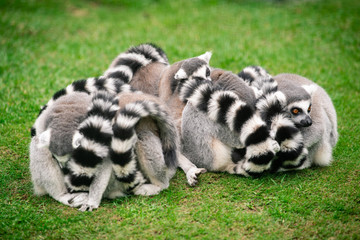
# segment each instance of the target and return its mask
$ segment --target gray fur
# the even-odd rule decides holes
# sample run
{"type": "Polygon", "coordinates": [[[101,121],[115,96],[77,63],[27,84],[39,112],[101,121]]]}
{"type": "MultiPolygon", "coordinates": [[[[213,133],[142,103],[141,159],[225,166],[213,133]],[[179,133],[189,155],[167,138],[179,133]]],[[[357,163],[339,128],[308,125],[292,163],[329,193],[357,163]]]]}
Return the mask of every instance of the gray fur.
{"type": "Polygon", "coordinates": [[[231,148],[236,148],[241,146],[238,136],[228,128],[209,119],[206,114],[196,109],[191,103],[187,103],[184,109],[182,123],[183,123],[182,130],[183,128],[182,137],[182,151],[187,158],[199,168],[204,168],[209,171],[225,171],[227,166],[232,165],[235,167],[235,165],[230,158],[224,159],[222,163],[215,163],[220,159],[215,159],[215,150],[213,146],[213,140],[217,140],[229,147],[230,152],[224,153],[230,156],[231,154],[231,148]]]}
{"type": "Polygon", "coordinates": [[[65,156],[71,154],[72,150],[71,144],[74,128],[58,127],[63,125],[67,126],[67,120],[73,124],[78,125],[81,119],[85,118],[84,112],[86,113],[91,98],[86,94],[80,93],[82,94],[70,95],[65,99],[61,99],[49,108],[42,114],[39,129],[38,135],[31,139],[30,148],[30,171],[35,194],[40,195],[48,194],[55,199],[64,204],[74,207],[80,206],[87,198],[87,194],[71,193],[68,192],[66,187],[63,173],[57,160],[53,159],[52,154],[56,154],[58,156],[65,156]],[[44,143],[41,139],[41,135],[48,129],[51,129],[48,141],[45,144],[49,148],[38,146],[44,146],[44,143]],[[56,108],[64,103],[64,108],[60,108],[61,112],[57,112],[56,108]],[[67,140],[63,141],[59,136],[63,137],[67,140]],[[78,100],[82,105],[75,104],[78,100]],[[57,114],[53,118],[52,114],[57,114]],[[60,114],[65,112],[65,115],[60,114]]]}
{"type": "Polygon", "coordinates": [[[242,79],[230,72],[225,71],[221,74],[215,75],[219,78],[214,80],[216,86],[212,86],[211,82],[203,81],[198,79],[188,80],[180,91],[180,97],[188,101],[188,104],[185,109],[182,116],[182,141],[184,145],[183,150],[184,154],[199,167],[203,167],[213,171],[223,171],[247,176],[259,174],[264,171],[270,169],[273,156],[280,149],[279,145],[275,140],[271,138],[265,123],[260,117],[255,108],[256,98],[252,88],[245,84],[242,79]],[[234,148],[239,149],[243,149],[244,155],[238,159],[232,159],[232,152],[234,148]],[[201,110],[204,114],[200,114],[195,108],[201,110]],[[245,119],[238,122],[235,120],[243,118],[245,119]],[[188,107],[191,102],[192,107],[188,107]]]}
{"type": "Polygon", "coordinates": [[[304,85],[312,85],[316,86],[316,90],[311,94],[312,104],[312,109],[310,113],[313,124],[308,127],[304,127],[300,128],[302,134],[304,138],[305,145],[309,151],[309,157],[310,164],[322,166],[326,166],[330,164],[332,160],[332,151],[336,144],[338,139],[336,111],[330,98],[323,88],[306,78],[295,74],[279,74],[273,78],[279,83],[279,90],[283,91],[288,99],[302,99],[302,96],[298,97],[299,93],[297,92],[290,91],[290,89],[294,89],[304,85]],[[298,95],[295,97],[291,96],[293,95],[298,95]]]}
{"type": "Polygon", "coordinates": [[[77,92],[79,93],[72,93],[65,97],[61,97],[49,108],[48,112],[48,116],[45,122],[45,129],[51,129],[51,136],[49,148],[50,151],[58,156],[63,156],[72,152],[73,148],[72,143],[72,139],[75,131],[82,121],[86,118],[86,114],[90,105],[91,101],[91,96],[85,93],[77,92]]]}

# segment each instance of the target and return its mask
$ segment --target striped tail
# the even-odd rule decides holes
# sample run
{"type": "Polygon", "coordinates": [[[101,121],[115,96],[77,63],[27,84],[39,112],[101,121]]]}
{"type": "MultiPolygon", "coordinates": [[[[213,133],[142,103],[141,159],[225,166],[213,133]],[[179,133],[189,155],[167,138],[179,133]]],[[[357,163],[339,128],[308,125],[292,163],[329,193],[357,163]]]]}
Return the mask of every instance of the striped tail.
{"type": "Polygon", "coordinates": [[[105,91],[114,94],[122,93],[127,92],[133,92],[137,91],[129,85],[118,79],[112,78],[106,78],[101,76],[101,77],[83,79],[75,81],[66,87],[56,92],[48,102],[45,106],[42,107],[34,124],[31,130],[31,137],[36,136],[36,131],[41,123],[41,116],[44,111],[53,104],[56,100],[62,96],[69,94],[73,92],[82,92],[90,94],[94,94],[99,91],[105,91]]]}
{"type": "Polygon", "coordinates": [[[277,82],[268,74],[266,70],[258,66],[247,67],[238,74],[240,76],[251,86],[257,88],[261,93],[257,100],[256,108],[263,120],[266,122],[270,132],[271,137],[277,141],[280,146],[280,150],[277,154],[271,165],[271,171],[275,172],[280,169],[293,169],[300,168],[306,160],[306,158],[308,151],[304,147],[303,137],[300,131],[291,120],[289,114],[286,110],[287,101],[285,95],[280,91],[278,91],[277,82]]]}
{"type": "Polygon", "coordinates": [[[68,187],[71,191],[87,191],[97,171],[97,167],[102,163],[104,158],[108,157],[110,145],[113,133],[112,128],[112,121],[119,109],[118,100],[114,95],[104,91],[100,91],[92,97],[92,104],[87,114],[86,118],[80,125],[74,135],[73,140],[73,144],[74,150],[71,158],[66,166],[67,172],[65,179],[68,187]]]}
{"type": "Polygon", "coordinates": [[[110,151],[110,157],[113,163],[113,168],[117,179],[121,182],[128,184],[128,191],[132,191],[138,186],[146,182],[146,179],[139,170],[135,152],[135,145],[137,141],[137,136],[135,130],[136,125],[143,117],[150,117],[156,121],[160,133],[160,137],[162,144],[165,163],[169,167],[173,167],[177,166],[177,149],[178,143],[177,134],[176,128],[166,111],[158,104],[147,100],[143,100],[127,104],[119,112],[113,125],[113,136],[110,151]]]}
{"type": "Polygon", "coordinates": [[[35,122],[35,123],[31,129],[31,137],[35,136],[40,123],[39,124],[41,114],[45,111],[47,107],[51,106],[56,99],[62,96],[70,93],[76,91],[84,92],[90,94],[94,93],[101,90],[114,94],[125,92],[135,91],[128,83],[130,82],[133,76],[138,70],[140,67],[145,66],[153,62],[160,62],[168,65],[168,60],[166,55],[162,49],[155,45],[150,43],[142,44],[131,48],[126,52],[119,55],[113,62],[109,68],[105,73],[104,76],[93,78],[84,79],[76,81],[55,93],[48,103],[42,107],[35,122]]]}
{"type": "Polygon", "coordinates": [[[132,79],[134,75],[140,68],[145,66],[153,62],[159,62],[167,65],[169,64],[168,59],[166,55],[162,49],[154,44],[150,43],[142,44],[132,47],[124,53],[122,53],[115,58],[108,69],[105,71],[104,75],[105,77],[114,78],[120,79],[126,83],[129,83],[132,79]]]}
{"type": "Polygon", "coordinates": [[[250,105],[243,101],[233,92],[213,87],[212,82],[196,79],[192,79],[183,84],[179,95],[181,100],[185,102],[188,101],[195,107],[201,111],[205,112],[210,119],[220,124],[226,125],[230,130],[238,134],[242,148],[246,148],[245,163],[242,165],[247,175],[256,175],[270,168],[271,161],[274,157],[279,147],[277,143],[270,138],[270,133],[266,124],[259,115],[254,106],[250,105]]]}

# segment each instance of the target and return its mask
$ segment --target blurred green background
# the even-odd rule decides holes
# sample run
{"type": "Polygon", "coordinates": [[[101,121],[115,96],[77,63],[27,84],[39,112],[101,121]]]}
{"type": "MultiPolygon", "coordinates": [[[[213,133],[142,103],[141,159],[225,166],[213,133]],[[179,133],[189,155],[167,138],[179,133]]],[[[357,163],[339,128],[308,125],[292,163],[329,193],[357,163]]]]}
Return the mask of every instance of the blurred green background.
{"type": "Polygon", "coordinates": [[[0,238],[7,239],[238,239],[360,239],[360,202],[359,131],[360,112],[360,2],[349,0],[340,1],[330,0],[262,0],[227,0],[166,1],[158,0],[134,1],[96,0],[92,1],[78,0],[52,1],[39,0],[17,1],[1,0],[0,5],[0,227],[0,238]],[[207,173],[201,176],[199,184],[193,188],[188,186],[183,172],[179,170],[168,189],[153,197],[128,197],[111,201],[105,199],[98,210],[88,213],[83,213],[65,206],[48,197],[37,197],[33,195],[29,171],[28,146],[30,139],[30,129],[39,111],[39,107],[47,102],[56,91],[77,79],[101,75],[115,56],[132,46],[146,42],[153,42],[164,49],[171,63],[198,55],[210,50],[213,54],[210,65],[236,72],[249,65],[261,65],[274,75],[283,72],[297,73],[311,79],[325,88],[332,98],[338,114],[340,139],[334,153],[334,163],[328,168],[313,168],[297,172],[272,174],[256,179],[246,178],[220,173],[207,173]]]}

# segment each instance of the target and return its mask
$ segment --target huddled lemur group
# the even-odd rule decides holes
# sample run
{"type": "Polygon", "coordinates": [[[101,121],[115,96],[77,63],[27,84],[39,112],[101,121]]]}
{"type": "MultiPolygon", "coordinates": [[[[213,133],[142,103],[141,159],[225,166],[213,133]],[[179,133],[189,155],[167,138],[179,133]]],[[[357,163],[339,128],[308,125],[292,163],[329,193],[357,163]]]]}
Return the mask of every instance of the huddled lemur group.
{"type": "Polygon", "coordinates": [[[246,67],[237,75],[225,70],[209,67],[211,52],[171,64],[163,50],[154,44],[142,44],[129,49],[115,58],[103,76],[76,81],[57,92],[41,110],[31,130],[30,157],[30,168],[35,194],[39,195],[48,194],[61,203],[87,211],[98,208],[102,198],[116,198],[130,194],[141,195],[154,195],[167,188],[178,166],[184,171],[189,185],[196,185],[198,175],[207,171],[225,172],[247,176],[260,176],[267,173],[308,168],[313,165],[326,166],[331,163],[332,151],[338,139],[336,112],[331,100],[323,88],[303,77],[293,74],[280,74],[274,77],[262,68],[257,66],[246,67]]]}

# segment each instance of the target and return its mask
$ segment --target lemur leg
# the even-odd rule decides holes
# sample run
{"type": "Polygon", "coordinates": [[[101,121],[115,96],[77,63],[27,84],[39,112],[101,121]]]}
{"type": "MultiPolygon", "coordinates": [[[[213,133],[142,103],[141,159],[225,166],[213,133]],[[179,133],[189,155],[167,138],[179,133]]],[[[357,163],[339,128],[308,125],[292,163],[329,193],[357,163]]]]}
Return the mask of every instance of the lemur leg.
{"type": "Polygon", "coordinates": [[[319,166],[329,166],[332,160],[332,148],[330,144],[330,142],[326,142],[323,138],[322,141],[319,145],[315,153],[314,152],[313,164],[319,166]]]}
{"type": "Polygon", "coordinates": [[[32,177],[32,181],[34,186],[34,193],[40,196],[48,193],[51,197],[60,202],[71,207],[78,207],[79,202],[86,199],[87,193],[68,193],[64,180],[64,176],[57,162],[52,157],[50,151],[46,148],[37,148],[38,140],[36,136],[32,138],[30,145],[30,169],[32,177]],[[76,202],[73,201],[76,199],[76,202]]]}
{"type": "Polygon", "coordinates": [[[148,196],[155,195],[159,194],[162,189],[158,186],[153,184],[144,184],[135,190],[134,194],[137,195],[148,196]]]}
{"type": "Polygon", "coordinates": [[[101,202],[101,200],[106,189],[109,183],[110,178],[112,173],[112,164],[111,164],[109,159],[104,159],[104,161],[100,167],[98,168],[98,172],[90,186],[89,191],[88,199],[86,203],[81,206],[80,211],[91,211],[98,208],[101,202]]]}
{"type": "Polygon", "coordinates": [[[197,168],[189,159],[185,157],[182,153],[178,152],[179,161],[179,165],[181,169],[185,172],[188,183],[190,186],[194,186],[196,185],[198,180],[197,179],[198,175],[199,175],[206,172],[206,169],[204,168],[197,168]]]}

